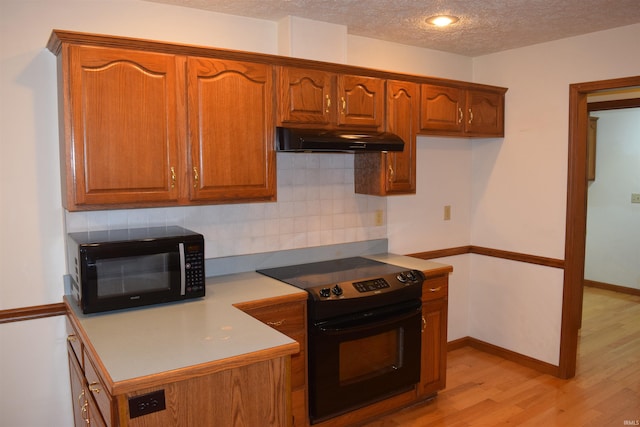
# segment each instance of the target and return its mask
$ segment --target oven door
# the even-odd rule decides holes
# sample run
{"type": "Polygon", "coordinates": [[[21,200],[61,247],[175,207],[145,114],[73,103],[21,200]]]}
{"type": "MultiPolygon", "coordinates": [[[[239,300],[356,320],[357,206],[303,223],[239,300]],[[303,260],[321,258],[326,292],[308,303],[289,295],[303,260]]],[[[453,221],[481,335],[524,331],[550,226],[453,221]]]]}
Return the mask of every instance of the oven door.
{"type": "Polygon", "coordinates": [[[309,331],[309,381],[310,419],[313,424],[410,389],[419,382],[420,374],[421,330],[421,300],[410,301],[312,324],[309,331]]]}

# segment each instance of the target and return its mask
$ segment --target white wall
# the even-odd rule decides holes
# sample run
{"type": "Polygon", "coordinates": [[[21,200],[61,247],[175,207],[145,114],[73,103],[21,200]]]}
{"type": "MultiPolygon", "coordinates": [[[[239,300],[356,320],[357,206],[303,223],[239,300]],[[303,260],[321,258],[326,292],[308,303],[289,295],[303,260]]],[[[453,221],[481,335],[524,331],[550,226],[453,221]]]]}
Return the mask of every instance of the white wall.
{"type": "MultiPolygon", "coordinates": [[[[475,245],[562,259],[564,255],[567,173],[568,133],[568,98],[569,84],[640,75],[640,55],[635,54],[640,36],[640,24],[474,58],[474,81],[507,87],[505,136],[504,140],[473,141],[473,154],[471,224],[471,242],[475,245]]],[[[559,328],[561,317],[562,271],[474,255],[471,268],[469,317],[472,336],[520,353],[554,364],[559,360],[559,328]]]]}
{"type": "MultiPolygon", "coordinates": [[[[202,230],[207,238],[207,256],[212,257],[385,237],[388,226],[372,226],[373,211],[387,209],[387,199],[355,195],[352,191],[352,155],[278,155],[279,203],[271,204],[128,210],[81,213],[65,213],[61,207],[58,149],[57,98],[55,57],[44,48],[52,29],[58,29],[144,38],[275,54],[284,48],[278,43],[283,24],[133,0],[1,0],[0,5],[0,255],[0,310],[59,302],[63,292],[62,277],[66,270],[63,238],[67,227],[71,230],[176,223],[202,230]],[[319,210],[321,214],[304,223],[299,219],[319,210]],[[324,194],[321,205],[317,207],[318,191],[324,194]],[[286,228],[294,233],[281,233],[286,228]]],[[[71,407],[66,360],[64,318],[56,317],[0,326],[1,367],[0,378],[0,425],[32,427],[71,425],[71,407]],[[38,410],[25,410],[25,396],[29,396],[28,403],[38,410]],[[22,372],[30,364],[28,377],[22,372]]],[[[464,79],[470,77],[471,60],[454,55],[380,42],[380,50],[374,49],[378,42],[349,36],[347,41],[338,38],[338,43],[346,43],[347,63],[368,66],[369,55],[360,56],[360,46],[366,46],[394,63],[393,70],[442,75],[464,79]]],[[[313,46],[295,33],[290,41],[293,54],[308,56],[313,46]]]]}
{"type": "MultiPolygon", "coordinates": [[[[352,36],[347,37],[347,64],[475,81],[508,87],[505,139],[470,141],[457,139],[420,137],[418,143],[418,195],[360,199],[364,210],[386,208],[388,223],[382,230],[364,226],[374,234],[386,231],[392,252],[404,253],[471,244],[563,258],[566,175],[568,83],[640,74],[640,57],[631,55],[640,36],[640,25],[473,59],[352,36]],[[452,221],[445,223],[441,217],[443,205],[452,204],[452,221]]],[[[181,221],[203,227],[219,227],[218,217],[236,213],[233,207],[176,208],[65,215],[60,205],[55,57],[44,48],[52,28],[147,38],[267,53],[278,53],[279,23],[237,17],[134,0],[3,0],[0,4],[0,280],[0,309],[59,302],[62,294],[61,278],[65,271],[63,239],[66,220],[71,228],[181,221]]],[[[553,363],[557,360],[561,275],[558,270],[474,256],[448,258],[456,270],[452,278],[449,340],[468,335],[553,363]],[[500,322],[500,312],[517,318],[517,322],[500,322]]],[[[1,326],[0,420],[3,425],[30,426],[70,425],[70,401],[66,368],[63,319],[58,317],[1,326]],[[46,392],[33,394],[34,383],[16,375],[31,359],[37,368],[38,381],[46,383],[46,392]],[[39,410],[25,411],[20,404],[26,395],[39,410]]],[[[326,161],[346,174],[352,166],[314,157],[311,161],[303,157],[277,159],[282,163],[305,163],[278,168],[283,186],[289,175],[303,172],[315,162],[326,161]]],[[[258,240],[244,239],[240,246],[224,245],[211,249],[210,256],[252,252],[258,240]]],[[[255,219],[249,211],[239,231],[252,238],[266,223],[266,216],[255,219]]],[[[299,186],[291,186],[281,194],[301,210],[309,194],[299,186]]],[[[331,240],[347,238],[331,219],[331,240]]],[[[339,194],[336,209],[358,198],[339,194]]],[[[340,193],[349,182],[331,183],[340,193]]],[[[303,231],[308,246],[311,231],[308,223],[303,231]]],[[[346,217],[336,220],[342,228],[346,217]]]]}
{"type": "Polygon", "coordinates": [[[620,110],[597,111],[590,114],[598,118],[596,158],[596,180],[589,183],[588,198],[587,231],[585,263],[585,279],[621,286],[640,289],[640,204],[631,204],[631,193],[640,193],[640,107],[620,110]]]}

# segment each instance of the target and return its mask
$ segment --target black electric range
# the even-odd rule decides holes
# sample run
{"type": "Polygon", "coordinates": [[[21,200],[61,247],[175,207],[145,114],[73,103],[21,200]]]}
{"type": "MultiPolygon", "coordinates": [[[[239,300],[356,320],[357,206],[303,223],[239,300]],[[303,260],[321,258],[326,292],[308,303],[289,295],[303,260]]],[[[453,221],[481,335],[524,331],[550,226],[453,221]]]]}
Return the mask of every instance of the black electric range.
{"type": "Polygon", "coordinates": [[[310,320],[319,320],[371,309],[412,299],[420,299],[422,283],[424,279],[422,272],[362,257],[352,257],[326,261],[257,270],[257,272],[305,290],[309,293],[309,308],[308,312],[310,320]]]}

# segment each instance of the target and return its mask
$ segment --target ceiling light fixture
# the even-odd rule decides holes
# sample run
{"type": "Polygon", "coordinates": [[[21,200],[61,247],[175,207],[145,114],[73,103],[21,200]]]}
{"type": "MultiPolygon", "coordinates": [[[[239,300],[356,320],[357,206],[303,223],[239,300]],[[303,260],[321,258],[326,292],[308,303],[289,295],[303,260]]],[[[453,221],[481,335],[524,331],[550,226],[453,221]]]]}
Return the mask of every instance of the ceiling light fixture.
{"type": "Polygon", "coordinates": [[[427,18],[426,21],[428,24],[440,27],[445,27],[455,23],[459,21],[458,17],[451,15],[437,15],[427,18]]]}

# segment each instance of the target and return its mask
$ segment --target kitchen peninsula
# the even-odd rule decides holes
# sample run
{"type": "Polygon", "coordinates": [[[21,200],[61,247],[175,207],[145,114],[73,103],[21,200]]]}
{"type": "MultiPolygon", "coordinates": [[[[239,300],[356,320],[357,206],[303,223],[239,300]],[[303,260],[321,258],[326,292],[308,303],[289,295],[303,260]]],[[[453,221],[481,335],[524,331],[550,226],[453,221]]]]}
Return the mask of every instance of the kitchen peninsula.
{"type": "MultiPolygon", "coordinates": [[[[69,359],[76,425],[83,425],[88,419],[92,424],[114,426],[261,425],[280,426],[292,425],[299,426],[308,425],[306,413],[306,292],[254,272],[246,272],[207,278],[207,296],[200,300],[88,315],[83,315],[68,297],[69,359]],[[269,322],[269,311],[274,320],[269,322]]],[[[370,258],[424,271],[428,282],[430,278],[446,282],[451,266],[412,258],[385,254],[370,258]]],[[[395,403],[357,411],[351,417],[366,418],[427,397],[415,390],[395,403]]],[[[446,310],[443,325],[446,332],[446,310]]]]}

